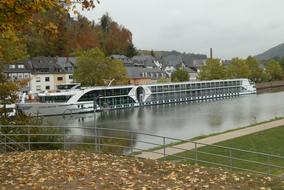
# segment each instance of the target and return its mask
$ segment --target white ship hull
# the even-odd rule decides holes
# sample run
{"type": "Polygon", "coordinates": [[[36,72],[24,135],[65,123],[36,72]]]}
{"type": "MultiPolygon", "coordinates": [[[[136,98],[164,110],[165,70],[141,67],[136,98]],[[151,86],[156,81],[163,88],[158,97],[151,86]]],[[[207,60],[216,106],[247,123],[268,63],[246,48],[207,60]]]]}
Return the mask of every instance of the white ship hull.
{"type": "Polygon", "coordinates": [[[17,105],[26,115],[35,116],[43,116],[62,115],[72,114],[85,113],[92,112],[94,111],[93,104],[77,104],[57,103],[48,103],[50,104],[44,103],[25,103],[23,104],[17,104],[17,105]]]}
{"type": "Polygon", "coordinates": [[[42,116],[61,115],[83,113],[106,110],[110,110],[123,109],[144,106],[158,105],[183,102],[200,101],[215,99],[219,99],[238,96],[242,95],[255,94],[256,90],[254,84],[250,83],[248,79],[234,79],[230,80],[201,81],[195,82],[172,83],[164,84],[133,86],[135,85],[124,86],[102,87],[89,88],[82,90],[63,93],[44,94],[40,96],[40,101],[43,103],[21,103],[16,105],[26,114],[33,116],[42,116]],[[51,103],[55,100],[58,101],[67,101],[62,103],[51,103]]]}

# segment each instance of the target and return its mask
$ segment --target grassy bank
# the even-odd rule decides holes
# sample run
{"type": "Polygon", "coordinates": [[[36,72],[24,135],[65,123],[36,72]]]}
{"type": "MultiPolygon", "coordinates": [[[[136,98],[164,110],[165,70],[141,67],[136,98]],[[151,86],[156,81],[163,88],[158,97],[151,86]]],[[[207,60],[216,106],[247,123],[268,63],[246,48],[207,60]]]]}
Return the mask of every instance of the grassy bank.
{"type": "MultiPolygon", "coordinates": [[[[225,131],[224,132],[214,133],[206,135],[201,135],[193,138],[186,141],[182,141],[174,142],[168,144],[167,143],[165,147],[172,147],[178,145],[185,143],[189,141],[195,141],[209,137],[218,135],[234,131],[236,131],[247,128],[252,127],[263,124],[268,123],[270,122],[279,120],[284,119],[284,117],[276,117],[276,118],[266,121],[250,125],[243,127],[238,128],[225,131]]],[[[152,152],[161,149],[165,148],[163,147],[165,146],[161,145],[153,148],[148,149],[147,151],[152,152]]],[[[144,151],[134,151],[136,152],[132,153],[133,156],[140,154],[144,151]]]]}
{"type": "MultiPolygon", "coordinates": [[[[261,165],[253,162],[259,162],[275,164],[284,166],[284,160],[279,158],[271,158],[267,156],[263,155],[258,155],[250,153],[246,153],[236,150],[230,151],[222,148],[207,146],[205,147],[198,148],[198,154],[197,152],[198,159],[202,160],[206,162],[214,162],[220,164],[225,164],[232,165],[235,167],[247,168],[248,169],[255,170],[266,173],[266,172],[270,172],[273,174],[283,174],[284,170],[282,170],[264,165],[261,165]],[[251,164],[247,162],[240,159],[247,159],[251,160],[251,164]],[[238,159],[229,159],[230,156],[237,158],[238,159]]],[[[226,141],[214,144],[215,145],[240,149],[266,153],[275,155],[284,156],[284,146],[282,146],[284,143],[284,126],[279,127],[260,132],[226,141]]],[[[194,159],[196,155],[194,151],[188,151],[175,155],[178,156],[185,157],[194,159]]],[[[170,160],[177,160],[180,159],[173,156],[169,156],[165,159],[170,160]]],[[[205,165],[209,165],[201,162],[198,164],[205,165]]],[[[192,161],[187,161],[183,160],[183,162],[187,162],[192,163],[192,161]]]]}

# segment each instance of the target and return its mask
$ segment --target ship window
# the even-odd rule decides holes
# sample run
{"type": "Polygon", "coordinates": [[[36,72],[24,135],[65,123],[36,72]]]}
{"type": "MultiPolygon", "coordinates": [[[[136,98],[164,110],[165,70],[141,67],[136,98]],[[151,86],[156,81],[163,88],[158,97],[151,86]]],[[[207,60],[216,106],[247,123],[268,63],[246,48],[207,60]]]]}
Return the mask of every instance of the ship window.
{"type": "Polygon", "coordinates": [[[80,102],[85,101],[94,101],[94,99],[100,96],[103,96],[102,92],[103,94],[103,92],[98,90],[94,90],[86,93],[82,96],[80,98],[78,101],[80,102]]]}
{"type": "Polygon", "coordinates": [[[169,89],[167,85],[164,86],[164,91],[168,91],[169,89]]]}
{"type": "Polygon", "coordinates": [[[72,97],[70,96],[63,95],[61,96],[43,96],[39,97],[39,102],[44,103],[60,102],[66,102],[72,97]]]}

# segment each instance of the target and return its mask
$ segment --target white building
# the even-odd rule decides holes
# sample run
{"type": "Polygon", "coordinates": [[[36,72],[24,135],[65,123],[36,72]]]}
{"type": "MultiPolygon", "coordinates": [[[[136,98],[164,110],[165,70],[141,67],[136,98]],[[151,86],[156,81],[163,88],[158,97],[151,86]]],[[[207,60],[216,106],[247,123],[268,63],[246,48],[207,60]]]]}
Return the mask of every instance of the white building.
{"type": "Polygon", "coordinates": [[[63,58],[40,57],[36,57],[28,61],[27,66],[28,64],[31,69],[32,73],[30,79],[30,91],[32,94],[41,92],[46,91],[56,91],[57,89],[57,85],[69,83],[73,83],[73,66],[71,69],[71,63],[68,62],[68,58],[64,59],[69,63],[63,63],[63,58]]]}

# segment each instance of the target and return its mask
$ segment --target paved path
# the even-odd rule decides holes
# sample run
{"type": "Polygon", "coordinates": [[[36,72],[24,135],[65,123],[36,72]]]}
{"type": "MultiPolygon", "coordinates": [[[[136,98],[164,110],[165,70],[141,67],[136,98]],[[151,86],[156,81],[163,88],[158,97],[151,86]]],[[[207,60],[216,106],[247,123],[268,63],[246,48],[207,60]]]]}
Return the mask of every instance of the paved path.
{"type": "MultiPolygon", "coordinates": [[[[282,120],[278,120],[262,124],[257,125],[253,127],[250,127],[230,132],[205,138],[195,141],[193,142],[202,143],[209,145],[228,140],[247,135],[262,131],[281,126],[284,126],[284,119],[280,119],[282,120]]],[[[166,148],[165,151],[166,155],[172,155],[186,151],[183,149],[190,150],[195,149],[195,144],[191,142],[186,142],[188,143],[185,143],[166,148]]],[[[140,154],[136,155],[137,157],[151,159],[158,159],[162,158],[164,153],[164,148],[157,150],[154,152],[143,152],[140,154]]],[[[202,147],[202,145],[198,145],[198,148],[202,147]]]]}

